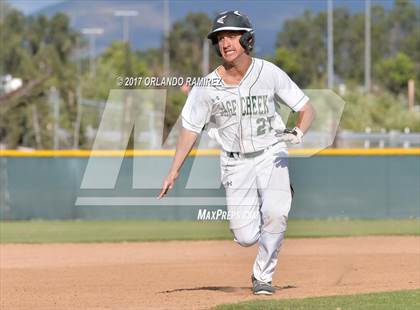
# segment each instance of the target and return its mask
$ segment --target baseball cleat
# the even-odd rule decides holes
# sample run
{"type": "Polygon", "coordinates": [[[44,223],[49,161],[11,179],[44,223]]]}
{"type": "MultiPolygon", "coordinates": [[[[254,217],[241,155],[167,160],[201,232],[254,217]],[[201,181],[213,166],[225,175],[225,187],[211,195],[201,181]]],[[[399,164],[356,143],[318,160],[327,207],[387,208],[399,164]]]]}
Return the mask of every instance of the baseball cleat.
{"type": "Polygon", "coordinates": [[[275,293],[275,289],[272,285],[271,282],[263,282],[258,280],[252,275],[251,279],[252,281],[253,288],[252,289],[254,295],[271,295],[275,293]]]}

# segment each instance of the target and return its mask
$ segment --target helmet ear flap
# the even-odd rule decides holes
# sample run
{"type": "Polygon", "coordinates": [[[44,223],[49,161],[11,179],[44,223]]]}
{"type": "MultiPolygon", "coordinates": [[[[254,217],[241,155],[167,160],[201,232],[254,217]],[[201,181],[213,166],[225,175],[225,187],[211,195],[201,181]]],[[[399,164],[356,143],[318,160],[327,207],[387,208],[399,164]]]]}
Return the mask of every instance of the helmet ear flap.
{"type": "Polygon", "coordinates": [[[253,50],[253,48],[255,41],[254,31],[247,31],[249,32],[245,32],[241,37],[239,41],[241,45],[245,50],[249,52],[253,50]]]}

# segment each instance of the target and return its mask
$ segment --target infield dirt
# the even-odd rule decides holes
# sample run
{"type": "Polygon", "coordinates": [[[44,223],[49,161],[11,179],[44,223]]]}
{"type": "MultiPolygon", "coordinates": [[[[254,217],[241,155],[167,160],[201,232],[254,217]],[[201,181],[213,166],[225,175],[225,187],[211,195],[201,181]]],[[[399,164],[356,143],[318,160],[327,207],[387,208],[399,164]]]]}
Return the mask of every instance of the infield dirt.
{"type": "MultiPolygon", "coordinates": [[[[205,309],[219,304],[269,298],[252,296],[250,279],[252,264],[257,247],[243,248],[231,241],[173,241],[169,242],[72,244],[0,244],[0,309],[205,309]]],[[[287,239],[280,254],[279,265],[273,281],[278,290],[277,294],[270,298],[295,298],[388,291],[420,288],[420,237],[350,237],[352,238],[287,239]]]]}

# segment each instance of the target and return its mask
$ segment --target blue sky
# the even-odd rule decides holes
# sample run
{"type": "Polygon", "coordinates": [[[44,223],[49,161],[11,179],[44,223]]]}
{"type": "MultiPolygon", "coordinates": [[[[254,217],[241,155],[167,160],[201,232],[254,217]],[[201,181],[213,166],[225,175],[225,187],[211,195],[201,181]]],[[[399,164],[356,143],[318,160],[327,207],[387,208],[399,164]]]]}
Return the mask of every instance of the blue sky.
{"type": "MultiPolygon", "coordinates": [[[[150,0],[72,0],[5,0],[27,15],[40,13],[50,17],[57,12],[65,12],[70,18],[71,26],[78,31],[83,28],[102,27],[105,33],[97,38],[97,50],[100,51],[107,47],[112,41],[121,39],[122,33],[122,22],[115,19],[112,11],[117,8],[135,9],[140,12],[146,12],[139,17],[130,21],[130,42],[134,48],[139,49],[157,48],[160,46],[163,28],[163,0],[154,1],[150,0]]],[[[327,0],[266,0],[262,1],[252,0],[170,0],[170,18],[171,22],[182,19],[189,12],[204,12],[211,16],[222,9],[237,9],[249,15],[256,29],[257,41],[255,51],[258,56],[272,53],[275,46],[277,34],[285,20],[301,15],[306,8],[316,13],[327,9],[327,0]]],[[[364,11],[364,0],[333,0],[334,7],[345,6],[353,12],[364,11]]],[[[371,0],[372,4],[380,4],[386,8],[391,8],[395,0],[371,0]]]]}
{"type": "Polygon", "coordinates": [[[30,14],[50,5],[57,4],[55,3],[63,2],[63,0],[7,0],[7,2],[24,13],[25,14],[30,14]]]}
{"type": "MultiPolygon", "coordinates": [[[[30,14],[35,12],[50,5],[56,4],[60,2],[64,2],[66,0],[5,0],[21,11],[26,14],[30,14]]],[[[355,6],[353,5],[359,6],[363,0],[333,0],[334,5],[341,5],[346,4],[344,5],[355,6]]],[[[372,0],[371,3],[379,3],[387,7],[392,6],[393,0],[372,0]]]]}

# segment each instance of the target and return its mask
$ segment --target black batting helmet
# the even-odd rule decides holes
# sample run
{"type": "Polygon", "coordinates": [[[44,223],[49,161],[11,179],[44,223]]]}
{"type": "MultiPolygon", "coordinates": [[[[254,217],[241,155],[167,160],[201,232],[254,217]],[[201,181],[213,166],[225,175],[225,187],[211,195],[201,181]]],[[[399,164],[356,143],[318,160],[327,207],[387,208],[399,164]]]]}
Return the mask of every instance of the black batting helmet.
{"type": "Polygon", "coordinates": [[[234,11],[225,11],[218,14],[214,20],[212,29],[207,38],[211,40],[219,56],[221,56],[218,44],[217,33],[221,31],[237,31],[244,32],[240,39],[240,44],[245,50],[249,52],[253,49],[255,41],[254,30],[247,16],[236,10],[234,11]]]}

